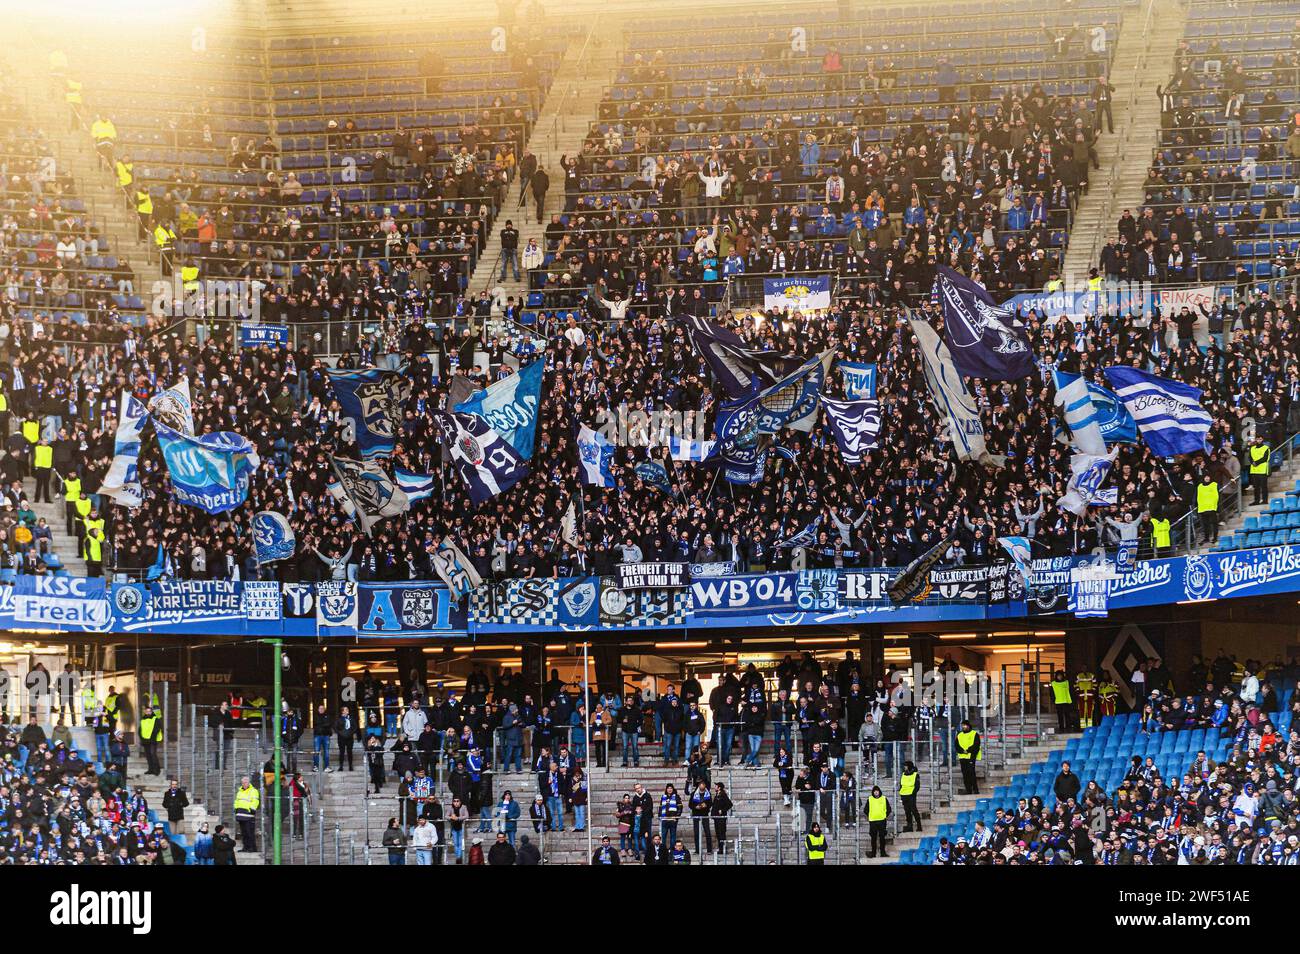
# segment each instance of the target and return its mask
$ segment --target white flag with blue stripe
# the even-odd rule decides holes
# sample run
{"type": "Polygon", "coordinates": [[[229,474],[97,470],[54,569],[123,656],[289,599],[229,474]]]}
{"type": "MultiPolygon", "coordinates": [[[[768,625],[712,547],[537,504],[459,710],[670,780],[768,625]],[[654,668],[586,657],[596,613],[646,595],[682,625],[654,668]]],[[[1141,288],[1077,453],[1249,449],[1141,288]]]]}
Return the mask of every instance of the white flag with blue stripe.
{"type": "Polygon", "coordinates": [[[427,499],[432,495],[434,486],[434,477],[431,475],[415,473],[400,467],[394,467],[394,478],[398,486],[406,495],[409,502],[414,503],[427,499]]]}
{"type": "Polygon", "coordinates": [[[1101,456],[1106,455],[1106,446],[1090,391],[1084,378],[1080,375],[1054,370],[1053,377],[1056,389],[1055,404],[1063,409],[1066,426],[1069,430],[1070,442],[1075,451],[1082,454],[1101,456]]]}
{"type": "Polygon", "coordinates": [[[712,440],[698,441],[671,436],[668,440],[669,453],[672,459],[679,462],[704,462],[712,453],[716,442],[712,440]]]}
{"type": "Polygon", "coordinates": [[[1202,391],[1196,387],[1164,378],[1128,366],[1115,366],[1104,369],[1107,378],[1119,398],[1129,410],[1147,444],[1156,455],[1166,457],[1207,451],[1206,441],[1212,418],[1201,405],[1202,391]]]}

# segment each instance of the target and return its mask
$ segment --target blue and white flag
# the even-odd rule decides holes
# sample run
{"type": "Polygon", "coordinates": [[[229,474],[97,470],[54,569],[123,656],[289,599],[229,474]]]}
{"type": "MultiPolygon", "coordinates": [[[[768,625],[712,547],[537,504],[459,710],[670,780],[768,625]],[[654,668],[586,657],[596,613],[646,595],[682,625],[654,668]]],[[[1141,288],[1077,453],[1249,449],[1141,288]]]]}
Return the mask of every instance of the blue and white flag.
{"type": "Polygon", "coordinates": [[[734,444],[718,450],[709,461],[723,467],[723,478],[730,484],[751,486],[762,482],[772,447],[772,438],[768,435],[762,435],[754,439],[753,443],[744,445],[734,444]]]}
{"type": "Polygon", "coordinates": [[[804,528],[791,536],[775,544],[775,548],[785,548],[810,547],[816,544],[818,538],[822,516],[819,514],[804,528]]]}
{"type": "MultiPolygon", "coordinates": [[[[1122,443],[1137,443],[1137,427],[1131,415],[1113,392],[1090,381],[1085,386],[1091,402],[1093,418],[1107,447],[1122,443]]],[[[1054,370],[1059,399],[1062,388],[1080,376],[1054,370]]],[[[1069,435],[1057,424],[1056,439],[1062,443],[1070,443],[1069,435]]]]}
{"type": "Polygon", "coordinates": [[[1166,457],[1207,451],[1206,440],[1213,419],[1201,406],[1201,390],[1193,386],[1167,379],[1128,366],[1114,366],[1103,369],[1117,396],[1131,414],[1146,443],[1157,456],[1166,457]]]}
{"type": "Polygon", "coordinates": [[[780,380],[800,365],[799,359],[772,351],[752,349],[736,334],[701,317],[686,315],[681,320],[693,345],[705,360],[716,379],[731,400],[749,397],[780,380]]]}
{"type": "Polygon", "coordinates": [[[331,485],[330,490],[352,509],[351,515],[365,533],[369,534],[374,524],[386,518],[399,515],[409,509],[409,501],[405,493],[383,469],[377,461],[358,461],[330,456],[330,461],[338,480],[337,485],[331,485]]]}
{"type": "Polygon", "coordinates": [[[1070,583],[1068,602],[1068,610],[1078,617],[1108,617],[1109,578],[1090,578],[1076,579],[1070,583]]]}
{"type": "Polygon", "coordinates": [[[771,435],[786,427],[807,432],[814,426],[820,397],[833,355],[830,349],[803,362],[794,372],[751,398],[733,402],[724,402],[715,420],[717,437],[724,450],[732,446],[747,447],[755,445],[759,435],[771,435]]]}
{"type": "Polygon", "coordinates": [[[195,432],[192,401],[188,378],[182,378],[177,384],[158,393],[148,402],[148,411],[154,422],[161,422],[164,426],[187,436],[193,436],[195,432]]]}
{"type": "Polygon", "coordinates": [[[1082,515],[1098,496],[1101,490],[1101,485],[1109,474],[1116,452],[1112,451],[1109,455],[1098,455],[1082,453],[1071,454],[1071,473],[1065,493],[1057,502],[1060,508],[1077,515],[1082,515]]]}
{"type": "Polygon", "coordinates": [[[343,419],[350,427],[352,440],[356,443],[358,452],[363,459],[392,455],[405,404],[411,393],[411,380],[403,374],[396,371],[367,368],[358,370],[327,370],[343,414],[343,419]]]}
{"type": "Polygon", "coordinates": [[[154,425],[162,454],[171,478],[173,495],[179,503],[197,507],[211,514],[226,512],[243,504],[247,498],[251,476],[260,463],[253,445],[245,437],[229,432],[217,432],[194,437],[175,431],[155,418],[154,425]]]}
{"type": "Polygon", "coordinates": [[[439,578],[447,585],[453,605],[459,606],[461,599],[482,584],[482,578],[472,563],[450,538],[444,537],[437,546],[429,551],[431,563],[439,578]]]}
{"type": "Polygon", "coordinates": [[[471,397],[451,408],[456,412],[476,415],[482,418],[526,460],[533,457],[536,427],[539,411],[545,359],[538,359],[490,385],[487,389],[475,392],[471,397]]]}
{"type": "Polygon", "coordinates": [[[256,559],[259,565],[292,558],[296,549],[296,540],[294,532],[285,515],[272,511],[261,511],[253,517],[252,530],[256,559]]]}
{"type": "Polygon", "coordinates": [[[604,435],[585,425],[580,425],[577,442],[584,483],[609,488],[616,486],[611,467],[615,448],[604,435]]]}
{"type": "Polygon", "coordinates": [[[785,278],[764,278],[764,308],[768,310],[805,312],[830,308],[832,286],[831,277],[828,273],[820,275],[807,275],[785,278]]]}
{"type": "Polygon", "coordinates": [[[698,441],[670,436],[668,440],[669,454],[672,460],[679,462],[702,462],[709,458],[713,453],[716,442],[712,440],[698,441]]]}
{"type": "Polygon", "coordinates": [[[996,380],[1016,380],[1028,377],[1035,371],[1033,355],[1022,323],[1014,312],[996,304],[984,288],[972,280],[945,266],[936,269],[935,288],[944,318],[944,337],[956,366],[962,375],[996,380]]]}
{"type": "Polygon", "coordinates": [[[841,360],[836,364],[843,381],[845,395],[848,400],[869,399],[875,399],[877,391],[877,364],[848,362],[841,360]]]}
{"type": "Polygon", "coordinates": [[[143,492],[138,473],[138,464],[142,431],[148,418],[146,405],[127,391],[123,391],[120,404],[113,459],[100,487],[99,493],[113,499],[117,504],[133,508],[141,505],[143,492]]]}
{"type": "Polygon", "coordinates": [[[954,444],[955,451],[959,459],[994,464],[998,461],[988,453],[979,411],[956,367],[946,344],[926,321],[910,317],[911,327],[919,342],[925,376],[937,411],[947,423],[948,437],[954,444]]]}
{"type": "Polygon", "coordinates": [[[511,488],[529,473],[528,463],[519,454],[514,447],[477,415],[443,412],[436,416],[445,442],[451,449],[453,462],[466,486],[472,501],[477,505],[511,488]]]}
{"type": "Polygon", "coordinates": [[[864,451],[877,447],[881,424],[880,403],[876,400],[841,401],[823,397],[822,402],[826,412],[827,423],[839,446],[843,460],[849,464],[860,464],[864,451]]]}
{"type": "Polygon", "coordinates": [[[1080,375],[1054,370],[1053,377],[1056,390],[1054,404],[1062,409],[1071,445],[1077,453],[1099,456],[1105,456],[1106,447],[1087,383],[1080,375]]]}
{"type": "Polygon", "coordinates": [[[657,489],[670,496],[673,492],[672,482],[663,464],[656,460],[647,460],[639,463],[635,466],[634,473],[646,484],[657,489]]]}
{"type": "Polygon", "coordinates": [[[1032,570],[1031,541],[1025,536],[1000,536],[997,541],[1010,557],[1024,580],[1028,581],[1032,570]]]}
{"type": "Polygon", "coordinates": [[[427,499],[433,494],[435,479],[432,475],[416,473],[397,466],[394,466],[394,479],[398,487],[405,493],[409,503],[413,504],[427,499]]]}

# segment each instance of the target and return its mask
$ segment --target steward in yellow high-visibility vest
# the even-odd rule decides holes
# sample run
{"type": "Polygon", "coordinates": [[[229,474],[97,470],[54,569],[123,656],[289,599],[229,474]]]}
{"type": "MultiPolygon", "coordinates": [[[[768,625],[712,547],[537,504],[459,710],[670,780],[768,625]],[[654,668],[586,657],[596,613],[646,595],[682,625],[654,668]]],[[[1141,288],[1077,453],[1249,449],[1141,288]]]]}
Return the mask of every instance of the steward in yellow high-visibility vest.
{"type": "Polygon", "coordinates": [[[39,442],[41,434],[41,429],[39,421],[33,415],[28,415],[23,421],[21,427],[22,435],[29,445],[34,445],[39,442]]]}
{"type": "Polygon", "coordinates": [[[970,722],[964,720],[961,724],[961,729],[956,736],[958,762],[962,776],[964,788],[963,794],[978,794],[978,785],[975,769],[975,762],[982,760],[982,747],[979,733],[972,729],[970,722]]]}
{"type": "Polygon", "coordinates": [[[51,482],[53,462],[53,449],[49,442],[42,438],[32,449],[33,456],[32,463],[35,482],[34,502],[52,503],[51,496],[51,482]]]}
{"type": "Polygon", "coordinates": [[[1065,733],[1073,730],[1075,722],[1074,700],[1071,691],[1071,686],[1064,671],[1058,669],[1054,674],[1050,687],[1053,695],[1053,701],[1058,719],[1058,732],[1065,733]]]}
{"type": "Polygon", "coordinates": [[[79,106],[82,102],[82,94],[83,84],[68,77],[65,81],[65,101],[72,106],[79,106]]]}
{"type": "Polygon", "coordinates": [[[811,830],[805,837],[805,845],[807,856],[807,864],[812,865],[823,865],[826,853],[826,838],[822,831],[819,823],[814,822],[811,830]]]}
{"type": "Polygon", "coordinates": [[[169,252],[174,248],[176,240],[176,234],[168,225],[161,223],[154,228],[153,233],[155,245],[160,251],[169,252]]]}
{"type": "Polygon", "coordinates": [[[1206,544],[1214,542],[1217,538],[1219,527],[1219,488],[1214,479],[1208,473],[1203,475],[1201,484],[1197,485],[1197,507],[1202,533],[1202,542],[1206,544]]]}
{"type": "Polygon", "coordinates": [[[1087,286],[1089,292],[1097,292],[1103,290],[1104,280],[1097,272],[1096,268],[1089,270],[1089,276],[1087,286]]]}
{"type": "Polygon", "coordinates": [[[130,186],[134,182],[133,167],[133,162],[121,159],[115,161],[114,170],[119,187],[124,189],[130,186]]]}
{"type": "Polygon", "coordinates": [[[1262,435],[1256,434],[1255,438],[1248,451],[1250,481],[1254,488],[1253,504],[1257,506],[1267,503],[1268,487],[1268,481],[1271,459],[1271,446],[1263,439],[1262,435]]]}
{"type": "Polygon", "coordinates": [[[97,145],[106,142],[110,143],[116,140],[118,134],[114,124],[111,120],[100,116],[91,125],[91,135],[96,141],[97,145]]]}
{"type": "Polygon", "coordinates": [[[184,290],[188,291],[195,290],[199,287],[199,277],[200,271],[198,266],[193,264],[183,265],[181,271],[182,283],[184,290]]]}
{"type": "Polygon", "coordinates": [[[913,761],[909,760],[904,763],[900,776],[898,791],[904,810],[906,823],[904,831],[921,831],[922,827],[920,815],[917,806],[917,797],[919,790],[919,773],[913,761]]]}
{"type": "Polygon", "coordinates": [[[1160,517],[1152,516],[1151,521],[1151,543],[1158,557],[1171,546],[1171,521],[1166,517],[1160,517]]]}
{"type": "Polygon", "coordinates": [[[143,219],[153,214],[153,205],[151,195],[147,190],[141,189],[136,191],[136,209],[139,216],[143,219]]]}
{"type": "Polygon", "coordinates": [[[878,851],[881,857],[887,857],[886,843],[886,823],[891,811],[889,803],[879,786],[873,786],[870,794],[867,799],[867,819],[869,824],[870,842],[869,857],[875,857],[878,851]]]}
{"type": "Polygon", "coordinates": [[[87,577],[96,578],[102,576],[104,533],[102,528],[97,527],[88,531],[85,541],[84,550],[84,556],[87,566],[87,577]]]}

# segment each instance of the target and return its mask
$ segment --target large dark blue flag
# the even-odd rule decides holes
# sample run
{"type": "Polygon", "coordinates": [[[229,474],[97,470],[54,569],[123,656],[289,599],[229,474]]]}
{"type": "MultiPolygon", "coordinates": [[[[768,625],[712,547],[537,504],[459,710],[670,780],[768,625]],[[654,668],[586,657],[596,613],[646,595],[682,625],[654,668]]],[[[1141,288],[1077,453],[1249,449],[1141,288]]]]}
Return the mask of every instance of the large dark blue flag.
{"type": "Polygon", "coordinates": [[[359,370],[329,370],[328,374],[345,420],[351,424],[354,439],[362,459],[391,455],[405,404],[411,393],[411,380],[397,371],[368,368],[359,370]]]}
{"type": "Polygon", "coordinates": [[[744,341],[731,331],[700,317],[687,315],[682,321],[693,344],[709,365],[714,376],[731,400],[747,398],[781,380],[802,364],[798,358],[771,351],[751,349],[744,341]]]}
{"type": "Polygon", "coordinates": [[[482,418],[471,414],[442,412],[436,416],[445,442],[451,449],[453,461],[468,490],[472,501],[477,505],[508,489],[528,474],[529,467],[518,451],[482,418]]]}
{"type": "Polygon", "coordinates": [[[1022,324],[1014,312],[996,304],[983,287],[950,268],[939,266],[936,271],[935,292],[941,306],[944,322],[944,337],[955,365],[963,376],[1000,380],[1015,380],[1029,377],[1035,370],[1032,352],[1022,324]]]}

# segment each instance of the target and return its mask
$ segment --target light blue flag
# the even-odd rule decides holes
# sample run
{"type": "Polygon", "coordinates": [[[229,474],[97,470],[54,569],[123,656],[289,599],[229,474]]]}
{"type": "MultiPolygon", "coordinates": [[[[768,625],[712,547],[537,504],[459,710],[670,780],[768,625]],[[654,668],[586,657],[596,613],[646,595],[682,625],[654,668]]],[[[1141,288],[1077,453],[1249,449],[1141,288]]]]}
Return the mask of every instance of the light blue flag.
{"type": "Polygon", "coordinates": [[[1031,551],[1031,542],[1026,536],[1000,536],[997,541],[1010,557],[1017,567],[1023,578],[1027,581],[1030,575],[1032,566],[1031,551]]]}
{"type": "Polygon", "coordinates": [[[115,436],[114,458],[101,484],[100,493],[127,507],[138,507],[142,502],[142,488],[138,473],[138,464],[142,431],[148,419],[146,405],[127,391],[123,391],[119,411],[118,424],[115,436]]]}
{"type": "Polygon", "coordinates": [[[293,557],[296,547],[295,534],[286,517],[279,513],[271,511],[263,511],[254,516],[252,527],[256,558],[259,565],[275,562],[293,557]]]}
{"type": "Polygon", "coordinates": [[[155,420],[154,425],[162,454],[170,475],[174,497],[180,503],[196,507],[212,514],[226,512],[243,504],[247,498],[251,476],[260,463],[253,445],[245,437],[229,432],[218,432],[195,437],[182,434],[155,420]]]}
{"type": "Polygon", "coordinates": [[[615,448],[601,433],[581,424],[577,440],[580,463],[585,483],[610,488],[616,486],[611,467],[615,448]]]}
{"type": "Polygon", "coordinates": [[[877,387],[877,365],[873,364],[839,361],[837,367],[840,372],[844,387],[845,395],[848,400],[869,399],[876,399],[877,387]]]}
{"type": "Polygon", "coordinates": [[[515,450],[521,459],[528,460],[533,454],[545,359],[538,359],[510,375],[475,393],[468,399],[454,406],[453,411],[479,416],[515,450]]]}
{"type": "Polygon", "coordinates": [[[434,477],[431,475],[415,473],[400,467],[394,467],[394,479],[398,487],[405,493],[409,503],[415,503],[427,499],[432,495],[434,487],[434,477]]]}
{"type": "Polygon", "coordinates": [[[1146,443],[1157,456],[1166,457],[1207,451],[1206,439],[1213,420],[1200,404],[1202,391],[1194,386],[1167,379],[1128,366],[1112,366],[1103,370],[1119,399],[1131,414],[1146,443]]]}

